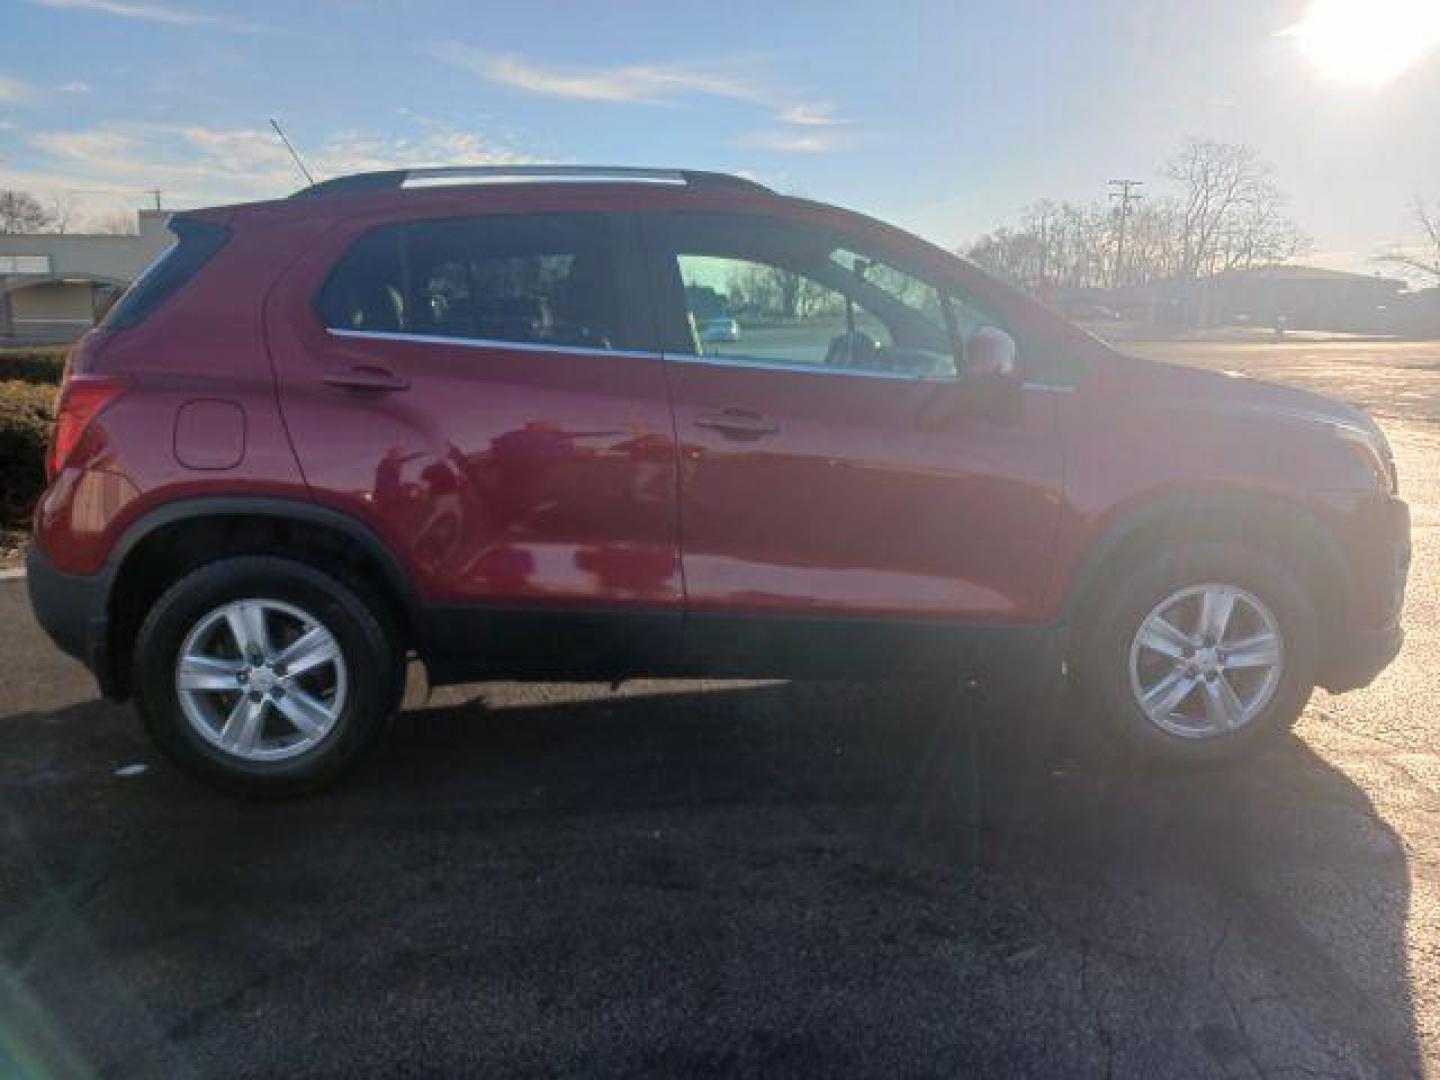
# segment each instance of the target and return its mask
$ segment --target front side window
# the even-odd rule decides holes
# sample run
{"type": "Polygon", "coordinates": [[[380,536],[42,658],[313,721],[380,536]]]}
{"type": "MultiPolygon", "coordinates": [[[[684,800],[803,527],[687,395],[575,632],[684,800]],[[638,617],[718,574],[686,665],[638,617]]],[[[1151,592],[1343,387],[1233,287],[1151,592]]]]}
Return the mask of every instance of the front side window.
{"type": "Polygon", "coordinates": [[[504,215],[500,216],[415,222],[382,227],[365,235],[350,248],[323,286],[316,306],[327,328],[552,346],[612,349],[624,345],[610,221],[601,215],[504,215]]]}
{"type": "Polygon", "coordinates": [[[666,224],[685,303],[685,329],[693,355],[736,362],[906,377],[953,378],[960,372],[963,334],[986,319],[931,283],[873,257],[854,251],[823,230],[758,219],[678,214],[666,224]]]}
{"type": "MultiPolygon", "coordinates": [[[[876,367],[883,356],[893,356],[894,340],[884,323],[839,292],[804,275],[776,265],[735,258],[681,254],[677,260],[687,303],[687,321],[693,329],[696,354],[747,361],[850,368],[876,367]]],[[[926,368],[937,358],[926,357],[926,368]]]]}

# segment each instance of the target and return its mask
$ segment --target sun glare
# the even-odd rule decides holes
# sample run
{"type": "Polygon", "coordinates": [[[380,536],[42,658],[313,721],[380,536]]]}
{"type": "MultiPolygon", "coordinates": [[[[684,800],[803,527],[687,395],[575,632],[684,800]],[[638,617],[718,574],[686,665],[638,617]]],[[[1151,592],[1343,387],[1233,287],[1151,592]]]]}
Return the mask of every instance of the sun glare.
{"type": "Polygon", "coordinates": [[[1440,0],[1313,0],[1303,18],[1285,33],[1296,38],[1300,48],[1322,75],[1347,83],[1377,86],[1391,82],[1415,65],[1440,39],[1440,0]]]}

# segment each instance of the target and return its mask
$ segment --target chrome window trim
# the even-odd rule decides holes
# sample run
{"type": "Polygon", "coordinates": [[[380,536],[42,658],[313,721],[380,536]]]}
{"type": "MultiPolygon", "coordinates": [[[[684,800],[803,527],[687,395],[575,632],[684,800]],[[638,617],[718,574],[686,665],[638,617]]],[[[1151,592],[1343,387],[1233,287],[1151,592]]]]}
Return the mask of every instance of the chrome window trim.
{"type": "Polygon", "coordinates": [[[691,354],[673,353],[666,357],[680,363],[717,367],[729,367],[833,376],[842,376],[910,382],[928,382],[941,383],[958,381],[958,376],[929,376],[776,360],[757,359],[753,360],[737,357],[715,357],[691,354]]]}
{"type": "MultiPolygon", "coordinates": [[[[716,367],[778,371],[804,374],[863,378],[907,382],[945,383],[958,381],[960,376],[929,376],[833,367],[774,360],[747,360],[736,358],[718,358],[679,353],[664,353],[646,350],[606,349],[584,346],[511,341],[502,339],[471,338],[397,332],[326,328],[327,334],[338,338],[509,350],[523,352],[575,354],[653,360],[671,360],[677,363],[716,367]]],[[[1045,392],[1070,392],[1077,389],[1071,385],[1038,381],[1024,381],[1021,389],[1045,392]]]]}
{"type": "Polygon", "coordinates": [[[662,358],[660,352],[620,349],[607,349],[584,346],[510,341],[510,340],[362,330],[327,328],[327,334],[342,338],[453,346],[541,353],[560,353],[657,360],[662,358]]]}

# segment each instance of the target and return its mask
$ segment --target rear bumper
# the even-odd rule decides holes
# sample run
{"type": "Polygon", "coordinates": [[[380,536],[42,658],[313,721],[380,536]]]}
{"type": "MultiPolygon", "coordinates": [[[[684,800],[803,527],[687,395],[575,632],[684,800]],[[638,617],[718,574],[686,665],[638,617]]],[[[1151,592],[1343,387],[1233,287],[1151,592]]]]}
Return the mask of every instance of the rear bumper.
{"type": "Polygon", "coordinates": [[[106,581],[103,574],[89,575],[66,574],[54,568],[36,546],[31,546],[27,553],[27,584],[30,602],[37,620],[52,640],[61,650],[82,662],[93,674],[102,693],[109,698],[119,696],[109,663],[108,630],[106,615],[106,581]]]}

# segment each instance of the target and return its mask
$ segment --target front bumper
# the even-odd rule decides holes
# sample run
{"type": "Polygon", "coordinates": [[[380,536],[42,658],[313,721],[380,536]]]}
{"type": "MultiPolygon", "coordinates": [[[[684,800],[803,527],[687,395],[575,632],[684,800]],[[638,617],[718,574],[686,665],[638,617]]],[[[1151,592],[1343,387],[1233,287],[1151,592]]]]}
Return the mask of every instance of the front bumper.
{"type": "Polygon", "coordinates": [[[1406,502],[1392,495],[1368,506],[1365,512],[1355,516],[1346,537],[1351,580],[1347,619],[1330,633],[1317,681],[1326,689],[1337,693],[1367,685],[1398,655],[1404,640],[1401,616],[1411,560],[1410,513],[1406,502]]]}
{"type": "Polygon", "coordinates": [[[1398,621],[1393,625],[1380,630],[1351,632],[1332,644],[1332,656],[1319,675],[1319,684],[1328,691],[1339,693],[1369,685],[1398,655],[1404,640],[1403,629],[1398,621]]]}
{"type": "Polygon", "coordinates": [[[109,658],[106,606],[107,584],[104,574],[88,575],[66,574],[54,568],[37,547],[32,545],[27,552],[27,586],[32,609],[41,626],[60,649],[83,663],[95,677],[102,694],[111,698],[119,696],[109,658]]]}

